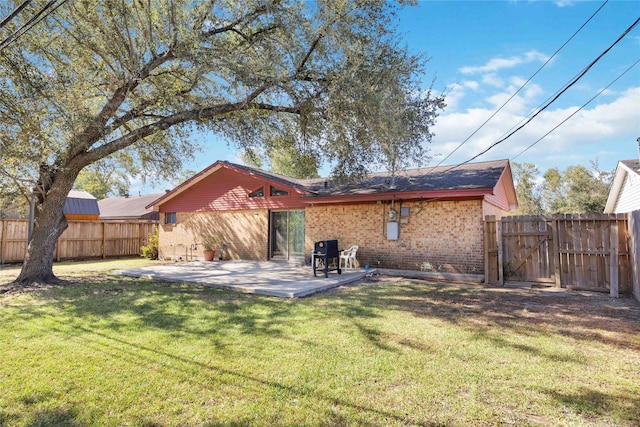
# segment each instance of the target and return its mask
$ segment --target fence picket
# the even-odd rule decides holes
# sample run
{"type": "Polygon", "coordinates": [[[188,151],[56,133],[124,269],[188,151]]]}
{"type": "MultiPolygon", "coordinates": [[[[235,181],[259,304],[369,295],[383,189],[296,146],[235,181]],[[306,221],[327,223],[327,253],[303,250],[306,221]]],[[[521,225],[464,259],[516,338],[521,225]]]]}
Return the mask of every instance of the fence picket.
{"type": "MultiPolygon", "coordinates": [[[[56,261],[71,259],[102,258],[140,255],[141,246],[145,244],[147,237],[152,231],[157,222],[83,221],[72,221],[68,222],[69,226],[58,239],[54,255],[56,261]]],[[[0,264],[23,262],[27,247],[28,220],[0,220],[0,264]]]]}
{"type": "MultiPolygon", "coordinates": [[[[507,217],[495,221],[495,232],[497,240],[495,244],[487,236],[486,241],[497,247],[500,260],[499,271],[504,273],[504,277],[498,277],[498,284],[505,280],[512,280],[547,283],[552,286],[609,292],[613,295],[631,292],[631,271],[629,257],[627,222],[626,215],[583,215],[521,216],[507,217]]],[[[492,224],[493,233],[493,223],[486,221],[485,226],[492,224]]],[[[495,280],[490,274],[489,279],[495,280]]]]}

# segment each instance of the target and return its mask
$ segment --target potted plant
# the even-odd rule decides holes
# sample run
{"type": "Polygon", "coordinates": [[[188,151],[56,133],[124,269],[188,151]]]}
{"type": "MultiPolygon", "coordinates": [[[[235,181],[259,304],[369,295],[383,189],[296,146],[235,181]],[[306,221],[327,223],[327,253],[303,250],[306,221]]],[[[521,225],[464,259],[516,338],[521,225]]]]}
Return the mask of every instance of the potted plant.
{"type": "Polygon", "coordinates": [[[222,237],[219,235],[208,235],[203,237],[202,244],[204,248],[204,253],[203,251],[205,261],[212,261],[215,257],[215,249],[216,245],[222,241],[222,237]]]}

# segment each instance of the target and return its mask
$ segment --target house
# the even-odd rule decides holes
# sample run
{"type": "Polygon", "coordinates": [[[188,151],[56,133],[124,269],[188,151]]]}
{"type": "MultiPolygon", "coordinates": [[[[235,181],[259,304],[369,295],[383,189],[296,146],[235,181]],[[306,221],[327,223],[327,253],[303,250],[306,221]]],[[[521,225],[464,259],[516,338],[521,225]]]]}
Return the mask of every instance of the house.
{"type": "Polygon", "coordinates": [[[273,260],[307,260],[316,241],[337,239],[341,250],[355,244],[360,246],[357,257],[360,265],[384,268],[482,274],[484,270],[483,219],[487,214],[501,217],[517,206],[517,202],[510,165],[507,160],[465,164],[456,168],[444,167],[416,169],[398,173],[393,177],[385,173],[370,174],[358,182],[340,184],[328,179],[296,179],[225,161],[218,161],[148,205],[160,214],[160,257],[177,258],[187,253],[200,258],[203,236],[214,234],[222,236],[226,249],[225,256],[232,259],[273,260]]]}
{"type": "Polygon", "coordinates": [[[67,220],[99,220],[100,213],[98,205],[97,199],[89,193],[85,191],[71,190],[68,195],[63,210],[64,214],[67,220]]]}
{"type": "Polygon", "coordinates": [[[119,197],[115,197],[103,199],[98,201],[98,205],[100,212],[100,219],[107,220],[122,220],[133,221],[137,220],[158,221],[159,217],[159,213],[146,208],[146,206],[163,195],[165,193],[156,193],[147,195],[133,196],[126,195],[119,197]]]}
{"type": "Polygon", "coordinates": [[[609,193],[605,208],[604,213],[625,213],[637,210],[640,210],[640,161],[637,159],[631,160],[619,161],[615,173],[609,193]]]}

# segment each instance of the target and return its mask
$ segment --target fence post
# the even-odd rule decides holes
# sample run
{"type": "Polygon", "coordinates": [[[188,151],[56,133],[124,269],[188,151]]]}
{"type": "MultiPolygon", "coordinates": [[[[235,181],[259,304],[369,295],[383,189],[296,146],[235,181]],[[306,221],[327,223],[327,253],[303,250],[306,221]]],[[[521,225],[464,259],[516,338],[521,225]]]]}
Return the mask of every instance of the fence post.
{"type": "Polygon", "coordinates": [[[618,299],[619,293],[618,261],[618,224],[617,220],[611,221],[610,246],[610,260],[609,264],[610,288],[610,296],[618,299]]]}
{"type": "Polygon", "coordinates": [[[560,264],[561,266],[561,259],[559,247],[559,242],[558,223],[557,218],[551,218],[550,224],[552,233],[552,238],[553,242],[551,246],[551,251],[550,257],[554,265],[554,270],[555,288],[562,288],[560,264]]]}
{"type": "Polygon", "coordinates": [[[0,228],[0,265],[4,264],[5,240],[6,228],[5,223],[6,225],[6,220],[1,220],[2,225],[0,228]]]}
{"type": "Polygon", "coordinates": [[[106,257],[106,222],[102,221],[102,259],[105,259],[106,257]]]}
{"type": "Polygon", "coordinates": [[[498,263],[498,283],[500,286],[504,286],[504,277],[503,254],[503,247],[502,224],[502,219],[496,220],[496,227],[498,263]]]}
{"type": "Polygon", "coordinates": [[[490,282],[490,264],[489,255],[490,257],[489,248],[489,236],[488,223],[490,219],[490,216],[485,216],[484,225],[484,268],[485,276],[484,283],[487,284],[490,282]]]}

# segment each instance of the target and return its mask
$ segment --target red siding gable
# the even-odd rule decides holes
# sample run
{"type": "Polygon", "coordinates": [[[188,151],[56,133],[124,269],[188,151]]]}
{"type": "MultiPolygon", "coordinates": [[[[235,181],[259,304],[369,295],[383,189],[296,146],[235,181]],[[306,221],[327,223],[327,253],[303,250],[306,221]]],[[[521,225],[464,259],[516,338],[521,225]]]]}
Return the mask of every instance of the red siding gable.
{"type": "Polygon", "coordinates": [[[182,212],[257,209],[303,209],[305,204],[300,201],[301,194],[295,189],[280,183],[270,181],[262,177],[242,173],[228,168],[222,167],[180,193],[160,204],[159,208],[160,212],[182,212]],[[280,196],[270,196],[270,190],[271,186],[288,192],[288,195],[280,196]],[[260,188],[264,186],[264,196],[249,198],[249,194],[260,188]]]}
{"type": "Polygon", "coordinates": [[[507,166],[493,190],[493,194],[485,197],[486,201],[506,211],[517,208],[517,199],[513,182],[510,166],[507,166]]]}

